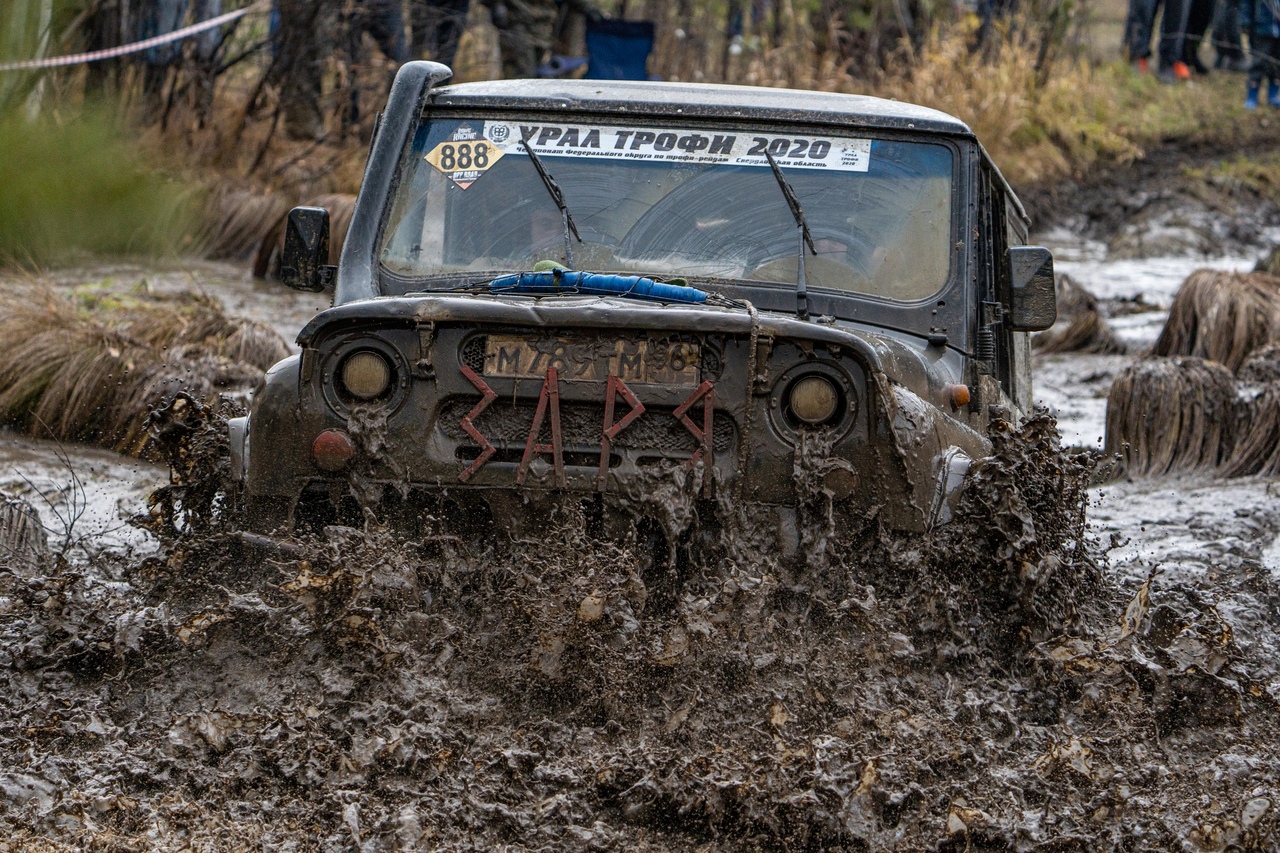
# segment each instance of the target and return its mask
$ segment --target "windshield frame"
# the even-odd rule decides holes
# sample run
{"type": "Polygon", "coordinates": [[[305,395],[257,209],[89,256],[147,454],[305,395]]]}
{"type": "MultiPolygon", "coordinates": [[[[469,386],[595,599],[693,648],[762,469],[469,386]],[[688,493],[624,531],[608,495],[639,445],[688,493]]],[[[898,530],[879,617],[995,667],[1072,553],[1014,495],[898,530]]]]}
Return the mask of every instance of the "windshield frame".
{"type": "MultiPolygon", "coordinates": [[[[578,123],[623,124],[639,127],[664,127],[676,119],[691,130],[807,134],[820,134],[898,142],[941,145],[951,154],[951,201],[949,246],[960,241],[966,210],[963,202],[966,179],[962,141],[948,134],[802,122],[755,121],[727,117],[721,120],[675,116],[633,116],[566,108],[551,113],[558,120],[578,123]]],[[[443,293],[467,283],[482,282],[514,271],[507,269],[438,272],[421,276],[409,276],[387,267],[382,260],[382,252],[389,238],[388,229],[402,178],[412,166],[414,137],[422,123],[438,120],[488,120],[546,122],[549,111],[517,109],[427,108],[406,139],[379,226],[374,258],[379,293],[400,296],[410,293],[443,293]]],[[[867,301],[886,306],[917,307],[930,304],[951,291],[964,272],[964,259],[958,251],[951,251],[946,279],[929,295],[911,300],[809,284],[809,292],[837,300],[867,301]]],[[[750,299],[769,292],[791,295],[794,302],[795,283],[742,278],[729,278],[692,274],[684,277],[724,293],[750,299]]],[[[574,203],[569,191],[566,200],[572,213],[574,203]]],[[[547,164],[554,176],[554,159],[547,164]]],[[[786,204],[779,190],[778,204],[786,204]]]]}

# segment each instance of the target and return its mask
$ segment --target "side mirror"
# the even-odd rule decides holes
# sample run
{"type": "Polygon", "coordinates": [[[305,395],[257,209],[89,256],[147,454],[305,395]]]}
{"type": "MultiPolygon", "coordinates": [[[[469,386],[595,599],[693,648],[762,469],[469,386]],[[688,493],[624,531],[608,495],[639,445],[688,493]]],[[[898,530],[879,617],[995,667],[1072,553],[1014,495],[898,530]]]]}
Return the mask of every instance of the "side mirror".
{"type": "Polygon", "coordinates": [[[329,214],[326,209],[311,207],[296,207],[288,213],[280,271],[281,281],[288,287],[299,290],[314,292],[321,291],[332,282],[334,268],[327,265],[329,253],[329,214]]]}
{"type": "Polygon", "coordinates": [[[1052,255],[1049,250],[1041,247],[1012,247],[1008,251],[1010,294],[1006,324],[1011,330],[1021,332],[1042,331],[1051,327],[1057,319],[1055,281],[1052,255]]]}

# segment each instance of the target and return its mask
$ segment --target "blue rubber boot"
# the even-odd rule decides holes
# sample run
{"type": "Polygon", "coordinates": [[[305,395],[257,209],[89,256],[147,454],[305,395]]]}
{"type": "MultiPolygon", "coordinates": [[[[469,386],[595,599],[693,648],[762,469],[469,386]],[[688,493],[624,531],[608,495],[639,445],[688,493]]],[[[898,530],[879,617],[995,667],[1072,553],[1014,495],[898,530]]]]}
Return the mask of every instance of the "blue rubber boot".
{"type": "Polygon", "coordinates": [[[1275,81],[1269,81],[1267,95],[1267,102],[1270,107],[1280,107],[1280,84],[1275,81]]]}
{"type": "Polygon", "coordinates": [[[1246,94],[1245,109],[1250,111],[1258,109],[1259,105],[1259,84],[1251,83],[1247,85],[1246,94]]]}

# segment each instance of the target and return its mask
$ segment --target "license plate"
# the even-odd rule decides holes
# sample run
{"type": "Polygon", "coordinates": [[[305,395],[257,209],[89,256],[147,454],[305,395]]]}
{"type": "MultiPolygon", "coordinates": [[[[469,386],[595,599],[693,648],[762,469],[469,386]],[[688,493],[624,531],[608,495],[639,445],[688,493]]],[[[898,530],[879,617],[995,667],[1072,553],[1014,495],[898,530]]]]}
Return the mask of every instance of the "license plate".
{"type": "Polygon", "coordinates": [[[605,381],[612,375],[628,383],[644,383],[670,385],[697,385],[700,348],[697,343],[678,341],[625,340],[579,341],[543,338],[534,340],[504,336],[489,336],[485,356],[485,376],[543,379],[549,367],[556,367],[560,378],[566,380],[605,381]]]}

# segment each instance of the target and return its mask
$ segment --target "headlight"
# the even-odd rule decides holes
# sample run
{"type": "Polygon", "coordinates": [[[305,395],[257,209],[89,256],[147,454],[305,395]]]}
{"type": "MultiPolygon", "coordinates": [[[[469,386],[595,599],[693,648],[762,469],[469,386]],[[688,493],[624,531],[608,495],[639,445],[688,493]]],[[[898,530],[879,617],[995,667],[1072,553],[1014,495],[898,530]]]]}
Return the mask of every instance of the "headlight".
{"type": "Polygon", "coordinates": [[[801,422],[813,426],[821,425],[831,420],[836,414],[839,402],[839,393],[833,382],[824,376],[810,375],[797,380],[789,389],[788,398],[788,406],[793,416],[801,422]]]}
{"type": "Polygon", "coordinates": [[[342,386],[347,393],[360,400],[371,400],[384,394],[391,384],[392,372],[391,367],[385,357],[373,351],[363,350],[350,355],[344,360],[340,372],[342,386]]]}

